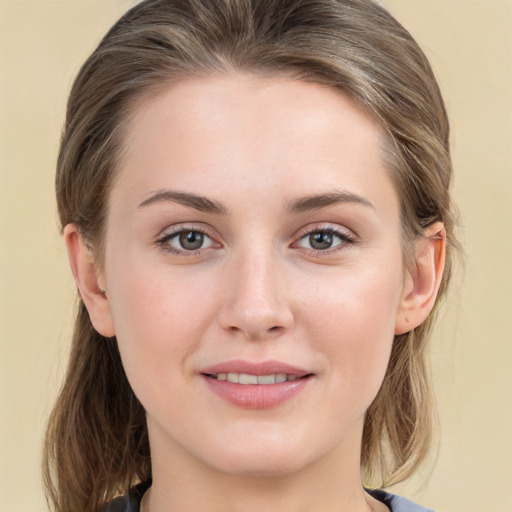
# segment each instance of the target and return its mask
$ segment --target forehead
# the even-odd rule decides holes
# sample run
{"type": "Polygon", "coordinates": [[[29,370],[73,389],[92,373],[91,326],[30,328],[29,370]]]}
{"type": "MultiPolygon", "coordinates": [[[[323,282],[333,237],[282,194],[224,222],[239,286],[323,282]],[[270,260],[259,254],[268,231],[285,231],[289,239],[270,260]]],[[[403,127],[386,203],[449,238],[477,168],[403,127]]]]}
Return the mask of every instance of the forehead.
{"type": "Polygon", "coordinates": [[[204,134],[213,135],[211,128],[223,128],[226,122],[232,125],[238,120],[240,127],[247,128],[240,135],[256,139],[261,132],[258,128],[270,124],[275,126],[276,135],[282,134],[282,127],[307,136],[319,129],[343,128],[349,124],[354,135],[381,138],[380,130],[376,121],[341,90],[319,83],[295,79],[286,75],[281,76],[244,74],[233,74],[183,79],[145,95],[134,103],[128,122],[126,135],[129,143],[144,142],[146,130],[149,126],[157,128],[172,128],[175,134],[185,133],[190,127],[197,135],[204,134]],[[277,114],[281,116],[281,122],[276,123],[277,114]],[[177,124],[181,125],[177,131],[177,124]]]}
{"type": "Polygon", "coordinates": [[[126,126],[125,148],[118,181],[112,195],[129,193],[143,200],[141,193],[168,187],[203,193],[218,191],[221,182],[226,190],[251,191],[255,193],[266,186],[293,196],[296,184],[298,193],[304,193],[304,187],[311,188],[311,193],[332,189],[335,183],[352,188],[352,192],[370,194],[384,188],[393,192],[382,156],[383,137],[377,123],[351,100],[339,91],[328,86],[282,77],[261,77],[239,75],[211,77],[183,80],[156,94],[145,98],[137,104],[126,126]]]}

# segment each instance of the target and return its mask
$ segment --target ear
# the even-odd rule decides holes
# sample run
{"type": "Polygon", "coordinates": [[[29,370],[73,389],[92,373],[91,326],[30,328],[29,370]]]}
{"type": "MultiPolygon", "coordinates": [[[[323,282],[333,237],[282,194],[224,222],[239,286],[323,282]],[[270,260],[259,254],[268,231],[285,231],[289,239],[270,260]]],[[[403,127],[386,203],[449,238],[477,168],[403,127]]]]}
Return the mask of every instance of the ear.
{"type": "Polygon", "coordinates": [[[397,314],[395,325],[395,335],[406,333],[419,326],[428,316],[434,306],[441,282],[445,262],[446,232],[442,223],[438,222],[426,228],[424,235],[416,243],[415,259],[414,266],[406,272],[404,288],[397,314]]]}
{"type": "Polygon", "coordinates": [[[102,335],[106,337],[111,337],[115,335],[115,331],[109,301],[105,289],[103,277],[92,253],[83,240],[75,224],[67,224],[64,229],[64,238],[73,275],[83,301],[88,311],[92,323],[95,329],[102,335]]]}

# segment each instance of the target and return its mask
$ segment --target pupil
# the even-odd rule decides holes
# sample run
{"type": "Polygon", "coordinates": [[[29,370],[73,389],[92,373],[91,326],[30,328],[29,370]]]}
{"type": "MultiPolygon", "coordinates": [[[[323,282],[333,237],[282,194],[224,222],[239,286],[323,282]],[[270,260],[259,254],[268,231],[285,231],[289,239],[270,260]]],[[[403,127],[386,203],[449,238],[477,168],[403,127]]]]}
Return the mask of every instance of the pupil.
{"type": "Polygon", "coordinates": [[[202,233],[200,233],[191,231],[189,232],[180,233],[179,238],[180,244],[184,249],[189,250],[195,250],[201,248],[203,241],[204,237],[202,233]]]}
{"type": "Polygon", "coordinates": [[[318,232],[310,234],[309,239],[311,247],[319,250],[323,249],[327,249],[331,247],[333,241],[332,238],[332,234],[327,232],[318,232]]]}

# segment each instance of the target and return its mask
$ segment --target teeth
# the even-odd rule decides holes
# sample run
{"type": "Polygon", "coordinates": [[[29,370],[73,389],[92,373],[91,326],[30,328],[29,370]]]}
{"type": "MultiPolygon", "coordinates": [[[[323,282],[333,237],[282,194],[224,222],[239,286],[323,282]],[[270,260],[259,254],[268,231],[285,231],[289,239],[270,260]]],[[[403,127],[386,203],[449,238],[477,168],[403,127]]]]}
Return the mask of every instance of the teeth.
{"type": "Polygon", "coordinates": [[[275,382],[275,375],[262,375],[257,377],[258,384],[264,384],[262,385],[269,384],[274,384],[275,382]]]}
{"type": "Polygon", "coordinates": [[[281,373],[266,375],[254,375],[242,373],[219,373],[213,376],[218,380],[247,385],[265,385],[297,380],[299,377],[296,375],[281,373]]]}
{"type": "Polygon", "coordinates": [[[241,384],[258,384],[258,377],[254,375],[245,374],[241,373],[242,374],[239,374],[238,382],[241,384]]]}

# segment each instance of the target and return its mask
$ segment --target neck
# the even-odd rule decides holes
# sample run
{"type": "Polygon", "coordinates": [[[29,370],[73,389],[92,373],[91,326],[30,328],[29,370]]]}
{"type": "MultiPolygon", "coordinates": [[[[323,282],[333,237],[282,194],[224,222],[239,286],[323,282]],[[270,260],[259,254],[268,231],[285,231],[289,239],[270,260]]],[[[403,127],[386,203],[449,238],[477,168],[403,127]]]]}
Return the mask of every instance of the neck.
{"type": "MultiPolygon", "coordinates": [[[[294,471],[276,471],[272,474],[258,474],[250,475],[227,473],[207,466],[176,446],[172,451],[152,449],[153,482],[148,510],[142,512],[196,512],[203,509],[213,512],[294,512],[374,512],[381,510],[376,502],[364,492],[360,477],[359,462],[360,445],[356,442],[347,450],[335,450],[324,457],[294,471]]],[[[152,447],[156,444],[153,438],[152,447]]]]}
{"type": "Polygon", "coordinates": [[[314,482],[304,474],[300,475],[291,475],[287,477],[272,478],[236,477],[225,475],[215,484],[213,480],[192,483],[181,478],[177,484],[177,474],[169,480],[154,479],[146,512],[197,512],[197,510],[207,510],[211,512],[260,512],[264,510],[268,512],[340,512],[376,512],[364,490],[360,482],[350,485],[346,482],[337,481],[335,486],[332,481],[314,482]]]}

